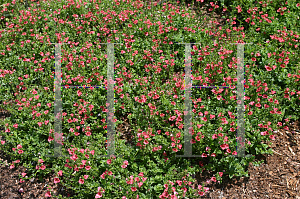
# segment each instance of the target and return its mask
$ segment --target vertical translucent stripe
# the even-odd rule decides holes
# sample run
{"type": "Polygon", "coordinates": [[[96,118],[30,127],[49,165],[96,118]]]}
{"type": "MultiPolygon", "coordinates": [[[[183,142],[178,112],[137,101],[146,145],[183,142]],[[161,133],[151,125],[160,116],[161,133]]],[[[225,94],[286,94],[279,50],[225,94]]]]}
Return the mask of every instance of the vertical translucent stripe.
{"type": "Polygon", "coordinates": [[[112,43],[108,43],[107,50],[107,81],[108,85],[107,92],[107,104],[108,108],[107,117],[107,133],[108,137],[107,146],[107,156],[109,156],[114,155],[115,149],[115,142],[114,137],[115,133],[114,116],[114,44],[112,43]]]}
{"type": "Polygon", "coordinates": [[[185,142],[184,149],[184,155],[188,156],[188,157],[192,156],[192,146],[191,141],[192,137],[191,132],[192,134],[192,121],[191,102],[191,86],[192,88],[191,79],[191,44],[185,44],[185,101],[184,120],[184,144],[185,142]]]}
{"type": "Polygon", "coordinates": [[[237,156],[240,157],[244,157],[245,155],[245,149],[244,145],[246,144],[244,143],[245,137],[245,131],[244,122],[245,124],[244,117],[244,44],[238,44],[237,47],[237,80],[238,78],[237,85],[237,156]]]}
{"type": "Polygon", "coordinates": [[[55,95],[54,114],[55,115],[54,122],[54,157],[57,157],[62,156],[61,145],[62,147],[62,121],[61,117],[62,113],[62,108],[61,89],[61,44],[55,44],[55,80],[54,84],[55,88],[55,95]]]}

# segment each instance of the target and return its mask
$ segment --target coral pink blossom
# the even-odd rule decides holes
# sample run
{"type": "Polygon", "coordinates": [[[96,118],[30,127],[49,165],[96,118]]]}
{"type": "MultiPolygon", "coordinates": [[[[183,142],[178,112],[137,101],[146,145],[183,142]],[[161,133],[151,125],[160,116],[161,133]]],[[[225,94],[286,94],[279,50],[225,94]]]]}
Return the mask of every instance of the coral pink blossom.
{"type": "Polygon", "coordinates": [[[54,183],[59,183],[60,182],[59,178],[55,177],[57,178],[54,178],[54,183]]]}
{"type": "Polygon", "coordinates": [[[51,195],[50,191],[47,191],[46,195],[45,193],[45,197],[51,197],[51,195]]]}
{"type": "Polygon", "coordinates": [[[102,196],[102,192],[101,194],[100,192],[96,194],[95,198],[101,198],[102,196]]]}
{"type": "Polygon", "coordinates": [[[83,179],[79,179],[79,183],[82,184],[84,184],[84,180],[83,179]]]}
{"type": "Polygon", "coordinates": [[[63,171],[61,169],[58,173],[59,176],[62,176],[63,171]]]}

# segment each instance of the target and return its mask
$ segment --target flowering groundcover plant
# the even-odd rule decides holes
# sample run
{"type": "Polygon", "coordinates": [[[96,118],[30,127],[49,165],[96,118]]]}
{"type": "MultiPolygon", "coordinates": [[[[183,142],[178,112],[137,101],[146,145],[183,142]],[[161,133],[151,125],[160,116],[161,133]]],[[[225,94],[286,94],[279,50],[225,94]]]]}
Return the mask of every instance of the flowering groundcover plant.
{"type": "MultiPolygon", "coordinates": [[[[21,181],[34,176],[41,178],[51,172],[57,173],[57,177],[53,179],[55,183],[61,183],[76,192],[75,198],[198,198],[208,192],[205,182],[195,187],[192,175],[205,169],[213,171],[214,175],[207,182],[222,182],[222,175],[237,176],[247,176],[247,167],[254,159],[254,155],[273,152],[262,141],[276,139],[271,131],[281,128],[288,128],[282,124],[284,119],[298,119],[300,63],[297,52],[299,43],[296,22],[299,18],[299,3],[290,0],[283,4],[269,1],[221,1],[211,2],[197,1],[199,6],[207,3],[211,12],[215,10],[230,10],[230,16],[225,25],[217,29],[203,27],[201,23],[209,19],[202,17],[197,22],[189,10],[182,9],[179,2],[169,2],[151,6],[139,1],[78,1],[41,1],[38,8],[33,5],[27,10],[18,8],[16,1],[11,1],[5,5],[2,11],[12,13],[13,17],[6,19],[5,29],[1,30],[0,57],[1,66],[0,86],[2,107],[11,112],[11,116],[0,122],[6,128],[1,134],[2,138],[0,148],[16,159],[11,164],[11,169],[21,164],[28,168],[28,172],[19,175],[21,181]],[[106,138],[107,46],[102,43],[122,43],[114,45],[115,93],[115,125],[122,123],[121,118],[127,115],[134,130],[134,146],[127,146],[118,131],[115,136],[115,157],[102,157],[106,154],[105,143],[106,138]],[[98,88],[62,88],[62,131],[64,139],[62,147],[63,156],[56,158],[48,156],[53,153],[54,131],[54,46],[46,43],[66,43],[61,47],[62,57],[61,64],[63,85],[102,85],[98,88]],[[184,154],[184,123],[185,61],[185,46],[175,42],[196,43],[192,47],[192,75],[193,85],[225,85],[229,88],[192,88],[192,112],[197,118],[192,119],[192,147],[193,155],[202,155],[198,158],[175,157],[184,154]],[[236,102],[237,69],[236,46],[229,43],[249,43],[253,45],[244,45],[245,71],[245,151],[248,156],[242,157],[231,156],[236,154],[236,102]],[[7,103],[9,99],[15,100],[14,107],[7,103]]],[[[58,197],[49,191],[45,197],[58,197]]]]}

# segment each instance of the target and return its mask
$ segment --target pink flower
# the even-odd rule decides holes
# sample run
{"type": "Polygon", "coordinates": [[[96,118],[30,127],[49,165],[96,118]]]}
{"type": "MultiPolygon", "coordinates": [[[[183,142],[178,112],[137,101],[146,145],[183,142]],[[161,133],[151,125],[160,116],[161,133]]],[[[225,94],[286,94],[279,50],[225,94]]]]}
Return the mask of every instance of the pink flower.
{"type": "Polygon", "coordinates": [[[79,89],[77,92],[78,97],[79,96],[83,95],[82,94],[82,93],[79,89]]]}
{"type": "Polygon", "coordinates": [[[261,132],[260,134],[262,135],[266,135],[266,132],[261,132]]]}
{"type": "Polygon", "coordinates": [[[82,184],[84,184],[84,180],[83,179],[79,179],[79,183],[82,184]]]}
{"type": "Polygon", "coordinates": [[[223,172],[218,172],[220,177],[222,177],[223,176],[223,172]]]}
{"type": "Polygon", "coordinates": [[[135,187],[131,187],[131,189],[133,192],[137,190],[137,188],[135,187]]]}
{"type": "Polygon", "coordinates": [[[182,185],[182,181],[178,180],[175,182],[177,182],[180,187],[182,185]]]}
{"type": "Polygon", "coordinates": [[[102,196],[102,192],[101,194],[100,192],[96,194],[95,198],[101,198],[102,196]]]}
{"type": "Polygon", "coordinates": [[[47,166],[43,165],[39,168],[42,170],[44,170],[46,167],[47,166]]]}
{"type": "Polygon", "coordinates": [[[86,170],[90,170],[91,168],[91,166],[86,166],[86,168],[85,166],[86,170]]]}
{"type": "Polygon", "coordinates": [[[13,127],[18,128],[18,124],[14,124],[13,127]]]}
{"type": "Polygon", "coordinates": [[[34,97],[37,101],[39,99],[39,95],[38,95],[34,97]]]}
{"type": "Polygon", "coordinates": [[[21,173],[22,177],[25,177],[27,173],[22,173],[22,175],[21,173]]]}
{"type": "Polygon", "coordinates": [[[59,183],[60,182],[59,178],[55,177],[54,179],[54,183],[59,183]]]}
{"type": "Polygon", "coordinates": [[[63,172],[61,169],[58,173],[59,176],[62,176],[63,172]]]}
{"type": "Polygon", "coordinates": [[[128,161],[126,159],[123,163],[126,165],[128,165],[128,161]]]}
{"type": "Polygon", "coordinates": [[[111,164],[111,159],[108,159],[107,162],[107,164],[111,164]]]}
{"type": "Polygon", "coordinates": [[[214,182],[216,182],[216,178],[214,177],[213,177],[210,179],[214,182]]]}
{"type": "Polygon", "coordinates": [[[104,173],[99,176],[103,179],[105,179],[105,174],[104,173]]]}
{"type": "Polygon", "coordinates": [[[54,139],[54,137],[53,139],[50,135],[48,138],[48,142],[55,140],[54,139]]]}
{"type": "Polygon", "coordinates": [[[44,163],[44,162],[41,158],[40,160],[39,158],[38,163],[44,163]]]}
{"type": "Polygon", "coordinates": [[[134,183],[133,179],[128,180],[130,181],[126,181],[128,185],[129,184],[133,184],[134,183]]]}
{"type": "Polygon", "coordinates": [[[265,66],[266,70],[268,71],[272,71],[272,68],[268,66],[265,66]]]}
{"type": "Polygon", "coordinates": [[[275,140],[275,136],[273,135],[268,136],[271,138],[269,139],[275,140]]]}
{"type": "Polygon", "coordinates": [[[219,146],[223,149],[222,150],[228,149],[226,148],[229,148],[229,145],[227,144],[223,144],[219,146]]]}
{"type": "Polygon", "coordinates": [[[84,179],[87,179],[89,176],[90,175],[84,175],[84,179]]]}
{"type": "Polygon", "coordinates": [[[18,153],[21,154],[25,152],[23,150],[19,150],[18,153]]]}
{"type": "Polygon", "coordinates": [[[208,156],[204,153],[200,156],[202,157],[206,157],[208,156]]]}
{"type": "Polygon", "coordinates": [[[77,136],[81,134],[78,132],[73,133],[77,136]]]}
{"type": "Polygon", "coordinates": [[[147,178],[142,177],[142,178],[143,183],[146,179],[147,181],[147,178]]]}
{"type": "Polygon", "coordinates": [[[91,132],[88,131],[84,133],[88,136],[91,136],[91,132]]]}
{"type": "Polygon", "coordinates": [[[51,197],[51,195],[50,191],[47,191],[46,195],[45,193],[45,197],[51,197]]]}
{"type": "Polygon", "coordinates": [[[242,10],[239,4],[238,7],[235,7],[238,9],[238,13],[242,12],[242,10]]]}
{"type": "Polygon", "coordinates": [[[90,112],[93,108],[95,107],[93,105],[89,105],[90,112]]]}
{"type": "Polygon", "coordinates": [[[123,165],[125,164],[121,165],[122,168],[126,168],[127,166],[128,165],[123,165]]]}

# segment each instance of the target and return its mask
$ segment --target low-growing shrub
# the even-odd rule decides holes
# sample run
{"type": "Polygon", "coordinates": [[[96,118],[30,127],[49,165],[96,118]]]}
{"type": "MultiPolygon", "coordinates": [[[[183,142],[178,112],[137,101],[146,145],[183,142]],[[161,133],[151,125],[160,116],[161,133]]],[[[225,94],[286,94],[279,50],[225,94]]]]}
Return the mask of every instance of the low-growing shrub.
{"type": "MultiPolygon", "coordinates": [[[[30,7],[27,11],[16,6],[14,0],[7,4],[3,11],[15,13],[7,22],[5,29],[0,31],[2,41],[0,45],[0,75],[1,108],[8,110],[11,116],[0,122],[5,129],[1,134],[2,138],[0,148],[16,160],[11,163],[11,169],[20,164],[28,169],[27,176],[35,176],[41,178],[51,172],[57,173],[54,183],[61,183],[76,193],[72,198],[195,198],[205,195],[207,182],[222,182],[222,175],[237,176],[247,176],[247,167],[257,154],[272,153],[265,141],[274,140],[273,130],[280,128],[288,129],[282,121],[288,122],[288,118],[299,119],[297,108],[299,104],[299,59],[297,55],[299,33],[293,25],[299,17],[299,3],[290,1],[279,10],[275,11],[272,2],[260,2],[252,6],[253,1],[234,2],[220,1],[229,8],[231,14],[224,26],[217,29],[201,26],[210,20],[202,16],[196,20],[189,10],[178,7],[180,2],[149,6],[137,1],[76,1],[41,1],[39,8],[30,7]],[[106,157],[107,121],[107,64],[108,60],[107,45],[102,43],[122,43],[114,45],[115,93],[114,105],[116,126],[122,123],[122,118],[126,115],[133,129],[133,146],[126,144],[119,131],[115,135],[115,157],[106,157]],[[55,95],[54,80],[55,46],[47,43],[65,43],[61,47],[62,85],[100,85],[96,88],[61,88],[62,110],[62,128],[63,144],[61,150],[63,156],[51,157],[54,153],[55,127],[54,123],[55,95]],[[237,95],[236,89],[237,81],[237,46],[229,43],[251,43],[244,45],[245,81],[244,103],[245,107],[245,157],[236,157],[237,151],[237,95]],[[193,115],[192,122],[192,154],[202,157],[176,157],[184,154],[185,98],[185,46],[177,42],[194,43],[191,50],[192,60],[192,80],[193,84],[191,102],[193,115]],[[195,186],[193,175],[206,169],[214,173],[210,180],[195,186]],[[234,27],[238,15],[240,26],[234,27]],[[228,87],[208,88],[215,85],[228,87]],[[8,100],[14,100],[13,104],[7,104],[8,100]],[[283,15],[289,15],[290,22],[283,15]],[[16,8],[18,12],[12,12],[16,8]]],[[[210,11],[221,9],[219,1],[208,5],[210,11]]]]}

